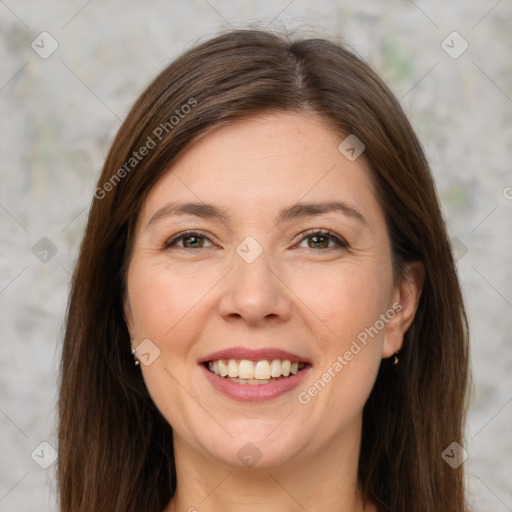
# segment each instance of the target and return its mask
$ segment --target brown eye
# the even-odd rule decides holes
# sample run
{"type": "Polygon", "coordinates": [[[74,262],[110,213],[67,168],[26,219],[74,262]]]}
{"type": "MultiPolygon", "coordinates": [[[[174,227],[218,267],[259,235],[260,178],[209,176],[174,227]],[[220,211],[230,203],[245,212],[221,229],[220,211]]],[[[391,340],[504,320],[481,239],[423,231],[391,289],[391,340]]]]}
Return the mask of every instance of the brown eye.
{"type": "Polygon", "coordinates": [[[168,249],[172,247],[176,247],[182,249],[198,249],[204,248],[204,241],[209,239],[205,236],[200,233],[192,231],[189,231],[184,233],[176,235],[165,243],[165,248],[168,249]],[[183,247],[177,244],[183,240],[183,247]]]}
{"type": "Polygon", "coordinates": [[[309,243],[309,247],[312,248],[328,248],[330,240],[327,236],[323,235],[314,235],[307,238],[313,243],[309,243]]]}
{"type": "Polygon", "coordinates": [[[344,248],[348,248],[348,244],[342,239],[328,231],[317,230],[312,232],[306,233],[301,242],[308,240],[308,248],[317,249],[331,249],[335,247],[329,246],[329,242],[333,241],[332,242],[339,247],[344,248]]]}

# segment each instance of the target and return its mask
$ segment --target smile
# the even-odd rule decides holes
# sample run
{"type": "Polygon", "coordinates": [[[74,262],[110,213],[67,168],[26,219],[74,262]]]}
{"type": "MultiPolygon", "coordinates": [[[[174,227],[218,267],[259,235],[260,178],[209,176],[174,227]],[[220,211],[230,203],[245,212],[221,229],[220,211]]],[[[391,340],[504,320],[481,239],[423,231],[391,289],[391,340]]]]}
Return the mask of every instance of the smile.
{"type": "Polygon", "coordinates": [[[253,361],[246,359],[220,359],[213,361],[208,361],[205,365],[211,373],[226,379],[234,383],[248,385],[261,385],[287,378],[300,372],[305,367],[305,363],[286,359],[278,359],[253,361]]]}

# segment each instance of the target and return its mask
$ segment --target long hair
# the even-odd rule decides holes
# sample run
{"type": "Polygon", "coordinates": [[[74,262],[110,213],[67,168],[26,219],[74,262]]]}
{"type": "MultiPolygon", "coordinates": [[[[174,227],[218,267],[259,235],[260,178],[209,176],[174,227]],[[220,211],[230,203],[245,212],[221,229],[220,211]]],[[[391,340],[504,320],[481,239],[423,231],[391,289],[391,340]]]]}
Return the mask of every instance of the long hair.
{"type": "Polygon", "coordinates": [[[215,126],[268,111],[314,112],[321,115],[342,137],[353,134],[362,141],[389,232],[395,281],[400,281],[406,262],[421,261],[426,269],[423,289],[414,321],[405,335],[398,372],[382,363],[374,388],[363,410],[362,445],[358,469],[358,489],[365,501],[376,503],[380,512],[459,512],[466,511],[463,465],[454,469],[443,460],[442,453],[453,441],[462,445],[468,383],[468,328],[459,282],[435,187],[423,150],[398,101],[372,69],[340,41],[321,38],[288,37],[259,29],[229,30],[190,49],[165,68],[138,98],[118,132],[108,154],[94,196],[71,285],[62,355],[58,412],[58,486],[61,511],[161,512],[176,491],[172,430],[153,403],[130,354],[130,341],[122,308],[127,264],[130,257],[135,219],[150,189],[180,155],[215,126]]]}

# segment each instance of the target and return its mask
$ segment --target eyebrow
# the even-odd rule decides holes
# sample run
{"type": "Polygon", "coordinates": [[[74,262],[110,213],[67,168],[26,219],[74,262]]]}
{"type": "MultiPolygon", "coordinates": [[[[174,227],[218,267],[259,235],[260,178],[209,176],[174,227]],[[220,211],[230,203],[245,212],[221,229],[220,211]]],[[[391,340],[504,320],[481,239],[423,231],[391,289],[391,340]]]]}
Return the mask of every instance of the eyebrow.
{"type": "MultiPolygon", "coordinates": [[[[353,207],[343,202],[337,201],[330,201],[328,202],[301,202],[285,208],[280,211],[274,220],[274,224],[280,224],[293,219],[311,216],[316,216],[331,212],[340,212],[346,216],[357,220],[368,227],[368,222],[362,214],[353,207]]],[[[214,219],[224,223],[228,223],[232,217],[226,211],[210,204],[199,202],[171,202],[156,211],[147,224],[145,229],[152,225],[157,223],[165,218],[183,215],[191,215],[208,219],[214,219]]]]}

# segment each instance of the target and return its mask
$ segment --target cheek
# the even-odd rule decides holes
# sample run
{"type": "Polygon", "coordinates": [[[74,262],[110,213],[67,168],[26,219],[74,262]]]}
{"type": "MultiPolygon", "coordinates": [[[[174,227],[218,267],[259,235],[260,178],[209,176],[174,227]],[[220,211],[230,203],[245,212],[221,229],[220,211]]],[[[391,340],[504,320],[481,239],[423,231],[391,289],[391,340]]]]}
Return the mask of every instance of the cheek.
{"type": "Polygon", "coordinates": [[[373,326],[381,314],[387,310],[392,280],[384,265],[348,265],[310,276],[300,275],[295,284],[294,290],[298,290],[297,295],[303,299],[305,306],[315,313],[320,331],[326,334],[322,337],[328,345],[323,348],[342,350],[364,330],[373,326]]]}
{"type": "Polygon", "coordinates": [[[142,260],[134,265],[130,272],[128,285],[134,322],[134,330],[138,338],[147,337],[151,339],[163,341],[170,338],[179,341],[172,333],[183,328],[187,324],[186,317],[206,294],[213,284],[204,272],[199,272],[170,269],[164,265],[155,265],[145,264],[142,260]]]}
{"type": "Polygon", "coordinates": [[[342,424],[361,410],[368,397],[375,382],[382,356],[382,347],[384,331],[380,317],[387,311],[389,295],[392,280],[389,273],[379,270],[386,266],[375,265],[359,266],[354,265],[322,276],[317,275],[315,280],[317,292],[307,294],[307,306],[318,315],[321,321],[317,321],[318,329],[316,336],[321,355],[317,363],[312,387],[304,390],[303,402],[314,401],[319,410],[331,410],[330,417],[333,425],[342,424]]]}
{"type": "Polygon", "coordinates": [[[187,425],[191,423],[190,414],[200,415],[195,408],[195,402],[190,400],[190,395],[183,391],[183,385],[190,377],[190,368],[194,367],[192,350],[194,342],[199,336],[204,322],[198,320],[197,316],[200,311],[201,299],[212,286],[209,279],[202,273],[171,269],[165,264],[154,264],[142,258],[135,261],[129,272],[128,286],[133,316],[135,343],[139,343],[145,339],[150,339],[160,350],[159,357],[148,366],[140,365],[147,390],[156,406],[171,425],[181,431],[187,431],[187,425]]]}

